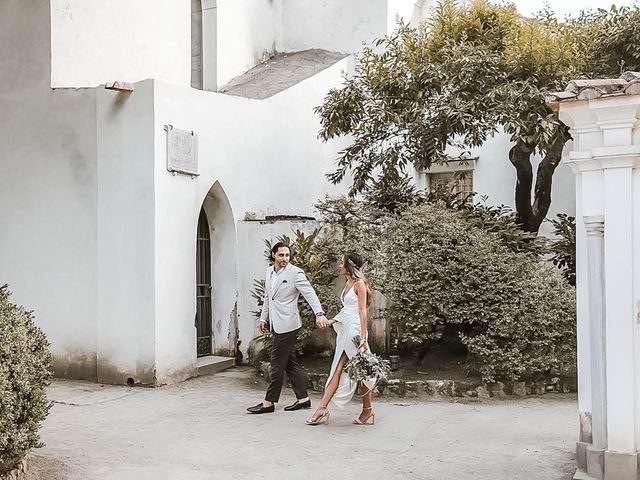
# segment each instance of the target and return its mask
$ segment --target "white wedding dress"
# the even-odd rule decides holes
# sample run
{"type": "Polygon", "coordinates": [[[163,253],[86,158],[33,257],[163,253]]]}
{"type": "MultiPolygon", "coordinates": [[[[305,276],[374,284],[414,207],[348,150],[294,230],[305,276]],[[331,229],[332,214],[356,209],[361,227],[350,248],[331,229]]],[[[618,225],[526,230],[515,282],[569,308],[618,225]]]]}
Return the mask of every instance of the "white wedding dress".
{"type": "MultiPolygon", "coordinates": [[[[334,319],[337,321],[332,325],[337,334],[336,341],[336,347],[330,372],[326,385],[328,385],[334,374],[340,359],[343,351],[350,360],[357,353],[358,349],[352,340],[356,336],[362,337],[360,318],[359,315],[358,298],[355,292],[355,288],[352,286],[347,293],[343,292],[341,296],[343,307],[334,319]]],[[[357,383],[349,378],[348,374],[343,369],[340,378],[338,387],[331,401],[336,406],[342,409],[352,399],[357,387],[357,383]]],[[[370,390],[375,386],[375,379],[370,379],[363,382],[370,390]]]]}

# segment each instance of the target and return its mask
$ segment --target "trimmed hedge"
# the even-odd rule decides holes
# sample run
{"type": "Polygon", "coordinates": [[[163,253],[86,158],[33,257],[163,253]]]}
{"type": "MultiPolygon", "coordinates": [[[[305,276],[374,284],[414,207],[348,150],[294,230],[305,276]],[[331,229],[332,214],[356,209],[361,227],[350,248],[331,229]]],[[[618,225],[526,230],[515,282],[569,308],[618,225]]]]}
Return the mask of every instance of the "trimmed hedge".
{"type": "Polygon", "coordinates": [[[438,342],[446,328],[456,330],[459,340],[469,349],[471,366],[478,370],[486,382],[527,379],[575,372],[576,353],[575,326],[575,292],[552,267],[540,261],[533,254],[514,251],[506,247],[498,234],[487,231],[475,225],[461,212],[434,205],[425,204],[408,209],[400,215],[389,219],[385,233],[383,256],[385,260],[385,292],[390,302],[388,312],[389,318],[400,326],[402,344],[410,348],[438,342]]]}

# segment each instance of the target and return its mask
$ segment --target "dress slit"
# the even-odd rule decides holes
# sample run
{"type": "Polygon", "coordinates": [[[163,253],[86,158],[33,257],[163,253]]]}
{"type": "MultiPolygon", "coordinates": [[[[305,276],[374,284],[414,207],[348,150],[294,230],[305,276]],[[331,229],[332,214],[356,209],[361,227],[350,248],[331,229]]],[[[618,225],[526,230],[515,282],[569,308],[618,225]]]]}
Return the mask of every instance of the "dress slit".
{"type": "MultiPolygon", "coordinates": [[[[362,336],[361,331],[358,303],[358,298],[353,287],[341,295],[341,299],[343,306],[342,310],[335,317],[336,323],[332,326],[336,332],[336,345],[329,376],[326,385],[332,380],[337,368],[337,366],[343,354],[347,357],[347,361],[351,359],[358,351],[358,347],[353,343],[353,339],[357,336],[362,336]]],[[[335,393],[332,398],[331,403],[335,406],[341,409],[348,404],[354,395],[357,388],[357,382],[352,381],[343,367],[335,393]]],[[[374,379],[371,382],[366,379],[363,383],[371,389],[375,384],[374,379]]]]}
{"type": "Polygon", "coordinates": [[[344,367],[346,364],[350,359],[350,358],[344,348],[338,357],[338,363],[336,363],[336,367],[335,368],[331,367],[330,374],[327,380],[327,385],[330,383],[337,370],[337,365],[342,357],[343,353],[345,355],[347,360],[346,360],[342,370],[341,375],[344,373],[344,367]]]}

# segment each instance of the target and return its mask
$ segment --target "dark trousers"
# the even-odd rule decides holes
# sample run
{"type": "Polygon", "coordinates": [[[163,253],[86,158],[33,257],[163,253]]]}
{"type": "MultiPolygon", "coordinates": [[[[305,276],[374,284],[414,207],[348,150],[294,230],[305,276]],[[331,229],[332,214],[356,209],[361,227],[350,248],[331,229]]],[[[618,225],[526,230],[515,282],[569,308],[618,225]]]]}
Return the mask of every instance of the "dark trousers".
{"type": "Polygon", "coordinates": [[[271,355],[271,375],[270,382],[265,396],[265,400],[270,402],[277,403],[279,399],[284,380],[285,371],[290,381],[297,400],[308,397],[307,388],[307,379],[302,368],[295,358],[295,343],[299,329],[294,331],[281,334],[273,332],[273,341],[271,355]]]}

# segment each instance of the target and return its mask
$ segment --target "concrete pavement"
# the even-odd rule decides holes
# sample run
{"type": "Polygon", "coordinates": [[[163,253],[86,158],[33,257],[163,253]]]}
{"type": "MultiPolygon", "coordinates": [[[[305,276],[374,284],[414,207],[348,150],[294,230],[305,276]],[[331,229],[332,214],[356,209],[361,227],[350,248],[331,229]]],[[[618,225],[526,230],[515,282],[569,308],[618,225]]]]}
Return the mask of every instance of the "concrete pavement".
{"type": "MultiPolygon", "coordinates": [[[[232,369],[224,372],[157,389],[119,387],[72,381],[55,381],[49,389],[49,397],[56,402],[41,431],[46,446],[32,453],[29,479],[56,480],[130,480],[323,479],[360,480],[369,478],[443,480],[489,479],[569,480],[574,470],[574,447],[578,429],[575,397],[551,395],[515,400],[462,403],[452,400],[406,400],[393,397],[373,399],[377,425],[364,427],[352,426],[350,422],[359,413],[359,405],[354,401],[343,411],[333,409],[329,425],[312,427],[303,425],[311,411],[283,412],[282,407],[293,400],[291,390],[285,390],[275,413],[256,416],[246,414],[245,408],[261,400],[266,386],[248,369],[232,369]]],[[[315,407],[320,400],[316,393],[311,397],[315,407]]]]}

